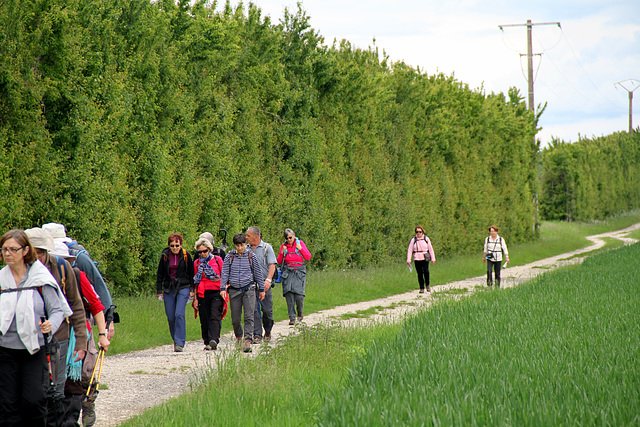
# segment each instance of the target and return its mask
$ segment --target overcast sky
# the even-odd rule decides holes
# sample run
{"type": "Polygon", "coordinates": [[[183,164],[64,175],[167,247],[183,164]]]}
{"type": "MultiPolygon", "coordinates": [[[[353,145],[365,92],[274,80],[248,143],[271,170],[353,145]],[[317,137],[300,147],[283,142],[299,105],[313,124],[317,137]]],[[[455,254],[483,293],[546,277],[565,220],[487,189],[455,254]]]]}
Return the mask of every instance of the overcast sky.
{"type": "MultiPolygon", "coordinates": [[[[544,147],[552,137],[575,142],[580,137],[600,136],[628,129],[628,91],[640,86],[640,0],[538,0],[534,1],[496,0],[303,0],[301,5],[311,19],[311,24],[325,39],[325,44],[330,45],[335,40],[347,39],[354,45],[365,49],[373,44],[395,61],[401,60],[429,74],[441,73],[454,76],[474,89],[483,87],[485,92],[506,92],[515,85],[527,100],[526,26],[498,28],[500,25],[534,23],[561,23],[561,28],[556,25],[533,25],[533,54],[535,75],[534,92],[536,105],[548,103],[540,121],[541,130],[538,135],[544,147]],[[617,86],[620,81],[627,89],[617,86]]],[[[296,12],[296,0],[254,0],[257,5],[277,23],[282,17],[285,7],[296,12]]],[[[633,112],[633,127],[640,127],[640,88],[634,92],[633,112]]]]}

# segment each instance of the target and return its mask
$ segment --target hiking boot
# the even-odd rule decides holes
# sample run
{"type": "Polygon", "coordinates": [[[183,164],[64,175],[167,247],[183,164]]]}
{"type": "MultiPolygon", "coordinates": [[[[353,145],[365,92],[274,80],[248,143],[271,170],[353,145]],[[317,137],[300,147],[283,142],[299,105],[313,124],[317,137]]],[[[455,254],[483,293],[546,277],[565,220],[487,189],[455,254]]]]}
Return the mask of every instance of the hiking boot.
{"type": "Polygon", "coordinates": [[[295,319],[290,319],[289,321],[289,325],[291,326],[295,325],[295,319]]]}
{"type": "Polygon", "coordinates": [[[183,352],[184,350],[183,346],[175,345],[174,346],[174,352],[183,352]]]}
{"type": "Polygon", "coordinates": [[[421,294],[425,292],[425,291],[422,287],[419,291],[420,294],[421,292],[421,294]]]}
{"type": "Polygon", "coordinates": [[[427,292],[431,292],[431,287],[429,286],[427,286],[426,289],[427,292]]]}
{"type": "Polygon", "coordinates": [[[271,339],[271,334],[269,333],[265,333],[264,340],[265,342],[269,342],[271,339]]]}
{"type": "Polygon", "coordinates": [[[252,343],[255,344],[261,344],[262,340],[262,337],[260,336],[254,336],[252,343]]]}
{"type": "Polygon", "coordinates": [[[246,353],[251,352],[251,346],[252,340],[250,339],[246,339],[244,343],[243,349],[244,350],[242,351],[246,353]]]}
{"type": "Polygon", "coordinates": [[[304,317],[302,313],[300,313],[297,317],[297,321],[300,322],[302,321],[304,317]]]}
{"type": "Polygon", "coordinates": [[[208,343],[206,346],[205,344],[204,350],[207,351],[211,350],[212,349],[210,345],[208,343]]]}
{"type": "Polygon", "coordinates": [[[211,340],[209,343],[209,345],[211,349],[212,350],[216,350],[218,346],[218,344],[215,340],[211,340]]]}
{"type": "Polygon", "coordinates": [[[95,407],[95,403],[86,401],[82,403],[82,425],[85,427],[93,426],[95,424],[96,420],[95,407]]]}

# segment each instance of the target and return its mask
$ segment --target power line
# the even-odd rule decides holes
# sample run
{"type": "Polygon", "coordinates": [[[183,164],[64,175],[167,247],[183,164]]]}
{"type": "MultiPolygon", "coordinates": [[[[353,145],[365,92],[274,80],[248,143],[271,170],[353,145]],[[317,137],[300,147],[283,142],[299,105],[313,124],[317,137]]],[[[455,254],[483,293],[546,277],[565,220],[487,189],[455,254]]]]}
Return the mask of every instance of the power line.
{"type": "Polygon", "coordinates": [[[534,25],[556,25],[561,28],[560,24],[559,22],[537,23],[533,23],[528,19],[526,24],[515,24],[499,25],[500,30],[504,31],[503,27],[508,27],[527,26],[527,51],[528,73],[528,107],[530,111],[534,112],[534,86],[533,63],[532,40],[532,29],[534,25]]]}
{"type": "Polygon", "coordinates": [[[566,36],[561,28],[562,37],[564,38],[573,56],[587,78],[602,97],[606,100],[612,105],[616,105],[616,104],[606,97],[600,90],[587,73],[574,51],[566,36]]]}

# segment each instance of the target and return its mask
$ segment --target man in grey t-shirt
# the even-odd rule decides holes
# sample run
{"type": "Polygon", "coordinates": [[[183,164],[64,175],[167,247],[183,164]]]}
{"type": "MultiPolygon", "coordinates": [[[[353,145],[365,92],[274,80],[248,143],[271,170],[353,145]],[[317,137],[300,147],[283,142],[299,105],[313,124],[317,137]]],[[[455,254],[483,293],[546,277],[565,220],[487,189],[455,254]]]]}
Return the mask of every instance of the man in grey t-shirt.
{"type": "Polygon", "coordinates": [[[273,312],[273,301],[271,289],[273,277],[276,270],[276,257],[272,246],[261,239],[262,234],[259,228],[255,226],[252,226],[247,229],[246,235],[248,243],[247,247],[253,251],[263,272],[265,279],[264,285],[265,291],[265,296],[264,300],[256,302],[254,317],[254,343],[258,343],[263,339],[262,330],[264,325],[264,337],[265,341],[271,340],[271,332],[274,323],[273,312]]]}

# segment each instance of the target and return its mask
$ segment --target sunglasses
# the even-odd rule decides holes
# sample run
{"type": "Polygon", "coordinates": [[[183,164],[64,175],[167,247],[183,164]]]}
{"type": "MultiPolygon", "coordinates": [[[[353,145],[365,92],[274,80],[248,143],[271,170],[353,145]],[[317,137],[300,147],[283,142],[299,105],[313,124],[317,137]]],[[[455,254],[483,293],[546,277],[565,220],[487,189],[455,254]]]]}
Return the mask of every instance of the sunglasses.
{"type": "Polygon", "coordinates": [[[199,254],[207,253],[210,251],[207,249],[203,250],[200,250],[196,252],[199,254]]]}
{"type": "Polygon", "coordinates": [[[178,244],[176,245],[172,244],[169,246],[172,248],[178,248],[182,245],[178,244]]]}
{"type": "Polygon", "coordinates": [[[415,233],[418,234],[423,234],[423,231],[421,230],[416,230],[415,233]]]}
{"type": "Polygon", "coordinates": [[[287,240],[292,240],[295,238],[292,236],[290,236],[285,239],[287,240]]]}

